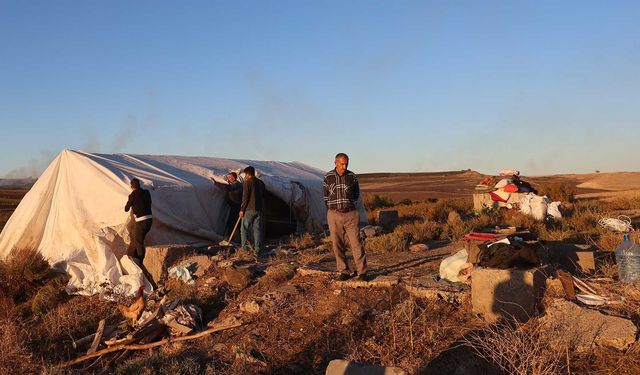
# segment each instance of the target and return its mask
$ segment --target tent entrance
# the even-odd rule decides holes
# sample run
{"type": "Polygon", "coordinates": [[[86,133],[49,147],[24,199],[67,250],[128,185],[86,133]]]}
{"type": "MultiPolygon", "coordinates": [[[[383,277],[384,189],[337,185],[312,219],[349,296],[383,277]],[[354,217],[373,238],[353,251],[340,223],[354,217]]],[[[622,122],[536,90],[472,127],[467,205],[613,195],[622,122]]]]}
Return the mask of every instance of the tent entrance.
{"type": "Polygon", "coordinates": [[[270,192],[266,190],[265,195],[265,215],[264,219],[265,223],[265,238],[276,238],[290,235],[296,233],[296,220],[292,211],[287,203],[270,192]]]}

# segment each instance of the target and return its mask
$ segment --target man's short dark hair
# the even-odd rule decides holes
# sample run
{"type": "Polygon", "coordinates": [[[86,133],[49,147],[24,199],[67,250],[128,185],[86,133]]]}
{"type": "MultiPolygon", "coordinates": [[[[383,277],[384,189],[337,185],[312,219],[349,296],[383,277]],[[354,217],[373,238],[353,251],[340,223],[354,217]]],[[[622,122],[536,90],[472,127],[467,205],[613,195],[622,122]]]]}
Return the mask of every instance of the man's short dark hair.
{"type": "Polygon", "coordinates": [[[338,153],[335,157],[335,159],[341,158],[345,158],[348,162],[349,158],[348,155],[345,153],[338,153]]]}
{"type": "Polygon", "coordinates": [[[140,180],[136,178],[133,178],[130,183],[131,186],[135,188],[140,188],[140,180]]]}
{"type": "Polygon", "coordinates": [[[255,176],[255,168],[252,166],[246,166],[248,167],[244,168],[244,173],[249,175],[251,176],[255,176]]]}
{"type": "Polygon", "coordinates": [[[237,173],[235,172],[229,172],[228,174],[232,175],[236,180],[237,178],[237,173]]]}

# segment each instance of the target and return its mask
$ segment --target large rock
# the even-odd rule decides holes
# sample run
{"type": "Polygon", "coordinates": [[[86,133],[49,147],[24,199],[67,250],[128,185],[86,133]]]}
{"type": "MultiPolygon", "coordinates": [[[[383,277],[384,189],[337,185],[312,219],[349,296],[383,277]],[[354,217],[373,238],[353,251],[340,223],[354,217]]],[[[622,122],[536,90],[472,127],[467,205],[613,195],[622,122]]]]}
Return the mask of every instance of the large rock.
{"type": "Polygon", "coordinates": [[[178,260],[194,252],[193,247],[186,245],[168,245],[164,246],[147,246],[144,262],[144,265],[156,282],[158,282],[166,277],[167,271],[178,260]]]}
{"type": "Polygon", "coordinates": [[[521,270],[510,269],[506,270],[476,267],[471,274],[471,294],[473,311],[482,315],[487,321],[494,322],[502,318],[509,319],[514,318],[519,321],[526,321],[531,317],[537,315],[540,309],[540,300],[544,293],[546,280],[548,272],[546,268],[536,268],[521,270]]]}
{"type": "Polygon", "coordinates": [[[415,243],[417,244],[412,244],[409,248],[410,251],[413,252],[421,252],[429,250],[429,248],[427,244],[421,243],[415,243]]]}
{"type": "Polygon", "coordinates": [[[224,270],[224,277],[228,284],[235,288],[239,289],[243,289],[247,287],[251,282],[253,277],[252,272],[245,268],[232,266],[224,270]]]}
{"type": "Polygon", "coordinates": [[[377,212],[377,220],[379,224],[383,226],[397,223],[399,220],[398,211],[396,210],[381,210],[377,212]]]}
{"type": "Polygon", "coordinates": [[[556,299],[546,310],[545,316],[539,319],[546,328],[546,331],[551,332],[551,338],[557,341],[561,348],[568,345],[578,351],[587,351],[595,345],[612,347],[622,351],[635,341],[637,329],[631,320],[605,315],[595,310],[584,308],[563,299],[556,299]]]}
{"type": "Polygon", "coordinates": [[[407,375],[407,372],[397,367],[386,367],[363,363],[359,363],[343,360],[332,360],[329,364],[326,370],[326,375],[407,375]]]}

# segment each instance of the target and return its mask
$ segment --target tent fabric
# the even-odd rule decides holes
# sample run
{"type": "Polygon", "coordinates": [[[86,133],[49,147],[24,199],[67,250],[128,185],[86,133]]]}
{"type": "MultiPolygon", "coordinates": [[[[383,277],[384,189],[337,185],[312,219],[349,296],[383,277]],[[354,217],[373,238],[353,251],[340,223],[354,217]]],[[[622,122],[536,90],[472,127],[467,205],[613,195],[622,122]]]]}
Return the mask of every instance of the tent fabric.
{"type": "Polygon", "coordinates": [[[147,245],[181,244],[206,245],[222,240],[228,208],[222,191],[213,185],[211,178],[221,182],[229,171],[238,171],[249,165],[254,166],[268,191],[289,205],[292,213],[304,230],[312,232],[322,231],[326,225],[326,210],[323,200],[322,183],[324,172],[299,162],[261,161],[204,157],[160,156],[120,154],[97,154],[64,149],[51,163],[23,199],[0,234],[0,258],[4,258],[15,248],[36,248],[53,265],[65,270],[68,263],[87,264],[106,281],[119,277],[114,265],[125,253],[130,240],[129,231],[133,225],[133,216],[123,210],[130,191],[129,182],[135,176],[151,194],[154,224],[146,239],[147,245]]]}

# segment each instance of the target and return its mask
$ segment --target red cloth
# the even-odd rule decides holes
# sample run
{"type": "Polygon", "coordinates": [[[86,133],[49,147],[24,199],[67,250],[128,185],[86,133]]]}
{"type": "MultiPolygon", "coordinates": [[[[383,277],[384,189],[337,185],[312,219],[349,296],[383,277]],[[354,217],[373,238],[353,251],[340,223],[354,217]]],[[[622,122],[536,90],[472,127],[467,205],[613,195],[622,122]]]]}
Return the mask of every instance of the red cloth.
{"type": "Polygon", "coordinates": [[[506,192],[511,193],[518,192],[518,187],[514,184],[509,184],[505,186],[504,185],[503,190],[506,192]]]}
{"type": "Polygon", "coordinates": [[[492,201],[501,202],[507,203],[507,200],[504,199],[498,195],[492,192],[487,193],[489,194],[492,200],[492,201]]]}

